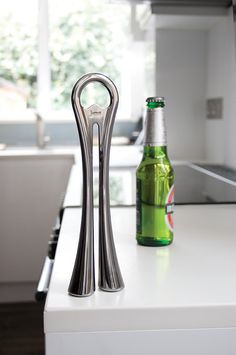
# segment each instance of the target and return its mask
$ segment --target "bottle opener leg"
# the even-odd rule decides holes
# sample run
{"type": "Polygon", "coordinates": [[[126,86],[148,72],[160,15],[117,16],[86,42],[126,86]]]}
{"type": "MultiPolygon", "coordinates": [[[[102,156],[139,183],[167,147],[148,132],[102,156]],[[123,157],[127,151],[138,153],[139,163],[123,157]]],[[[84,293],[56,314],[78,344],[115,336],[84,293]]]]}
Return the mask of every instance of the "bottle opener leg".
{"type": "Polygon", "coordinates": [[[83,182],[83,200],[80,233],[79,243],[75,263],[68,291],[70,295],[81,297],[90,295],[95,291],[94,252],[94,226],[93,203],[93,174],[92,151],[92,126],[85,115],[83,109],[79,104],[78,91],[80,82],[77,82],[72,93],[72,102],[80,139],[82,158],[83,182]]]}
{"type": "Polygon", "coordinates": [[[75,85],[72,92],[72,104],[80,137],[82,157],[83,175],[83,199],[80,238],[74,267],[68,292],[72,295],[81,297],[91,295],[95,289],[94,262],[94,236],[93,225],[94,221],[93,212],[93,169],[92,162],[93,140],[93,125],[98,124],[99,142],[99,279],[98,284],[100,289],[113,292],[121,290],[124,285],[117,258],[113,237],[110,212],[109,191],[109,159],[112,130],[118,105],[118,93],[116,88],[112,81],[104,75],[98,74],[87,74],[80,79],[75,85]],[[106,108],[102,108],[97,105],[93,105],[86,109],[81,106],[80,98],[81,93],[85,86],[94,81],[99,82],[107,88],[110,96],[110,105],[106,108]]]}
{"type": "Polygon", "coordinates": [[[116,254],[113,236],[110,212],[109,183],[109,162],[111,139],[113,125],[117,108],[112,107],[113,99],[118,107],[118,94],[113,83],[110,82],[107,87],[111,95],[111,105],[108,109],[99,126],[99,205],[99,278],[98,282],[99,288],[105,291],[110,291],[112,292],[121,290],[124,286],[116,254]]]}

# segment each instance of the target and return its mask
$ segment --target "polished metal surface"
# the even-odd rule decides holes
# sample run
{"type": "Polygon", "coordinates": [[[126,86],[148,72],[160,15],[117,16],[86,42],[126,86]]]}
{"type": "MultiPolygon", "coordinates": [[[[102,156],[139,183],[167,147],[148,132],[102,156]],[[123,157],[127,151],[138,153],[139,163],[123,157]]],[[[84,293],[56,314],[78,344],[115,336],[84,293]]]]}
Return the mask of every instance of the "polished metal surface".
{"type": "Polygon", "coordinates": [[[117,258],[114,242],[111,221],[109,195],[109,160],[112,131],[119,100],[117,89],[112,81],[104,75],[95,73],[96,74],[88,74],[79,79],[75,85],[72,92],[72,104],[80,137],[83,171],[83,199],[81,224],[79,244],[71,280],[68,291],[70,295],[81,297],[91,295],[95,289],[94,260],[94,225],[93,202],[93,125],[98,124],[99,144],[99,276],[98,285],[101,290],[114,292],[121,290],[124,285],[117,258]],[[82,107],[80,99],[83,90],[90,82],[98,82],[105,86],[110,96],[110,105],[106,108],[102,108],[95,104],[87,108],[82,107]]]}

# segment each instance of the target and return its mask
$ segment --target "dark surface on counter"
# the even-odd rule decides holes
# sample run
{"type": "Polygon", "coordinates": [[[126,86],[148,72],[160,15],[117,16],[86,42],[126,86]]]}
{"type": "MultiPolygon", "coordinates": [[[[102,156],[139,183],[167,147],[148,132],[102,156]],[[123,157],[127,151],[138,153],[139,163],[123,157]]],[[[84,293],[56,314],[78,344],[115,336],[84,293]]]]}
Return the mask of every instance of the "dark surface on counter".
{"type": "Polygon", "coordinates": [[[236,182],[236,170],[230,167],[224,165],[216,164],[195,164],[198,166],[202,168],[206,169],[211,172],[219,175],[225,178],[233,181],[236,182]]]}
{"type": "Polygon", "coordinates": [[[186,165],[174,165],[175,177],[175,200],[176,204],[203,204],[236,203],[236,186],[234,186],[228,182],[221,179],[221,177],[211,176],[208,173],[209,170],[204,166],[205,172],[201,171],[197,171],[194,167],[194,165],[190,166],[186,165]]]}
{"type": "Polygon", "coordinates": [[[45,355],[44,343],[43,320],[44,303],[28,302],[26,303],[10,303],[0,304],[0,355],[45,355]]]}
{"type": "MultiPolygon", "coordinates": [[[[191,163],[183,163],[179,164],[173,164],[175,175],[175,204],[179,205],[188,204],[223,204],[236,203],[236,182],[229,178],[225,178],[220,174],[212,176],[212,175],[205,164],[203,169],[199,165],[191,163]]],[[[115,167],[110,168],[110,206],[135,206],[136,198],[136,179],[135,175],[136,171],[135,167],[128,166],[121,168],[120,167],[114,168],[115,167]]],[[[80,171],[77,171],[73,176],[73,181],[70,182],[74,188],[73,193],[63,206],[63,208],[72,207],[80,207],[82,203],[82,185],[78,185],[80,171]],[[76,195],[81,196],[76,199],[73,197],[76,195]]],[[[94,205],[98,207],[98,175],[96,171],[94,173],[94,205]]]]}

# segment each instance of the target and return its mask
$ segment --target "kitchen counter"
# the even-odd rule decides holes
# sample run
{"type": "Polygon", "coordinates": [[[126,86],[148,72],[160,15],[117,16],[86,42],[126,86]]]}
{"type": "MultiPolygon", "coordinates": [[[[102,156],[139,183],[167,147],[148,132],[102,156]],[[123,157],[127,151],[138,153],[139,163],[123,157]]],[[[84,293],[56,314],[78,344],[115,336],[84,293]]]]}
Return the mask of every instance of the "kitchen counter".
{"type": "Polygon", "coordinates": [[[21,147],[7,147],[4,149],[0,150],[0,158],[8,157],[18,157],[25,156],[23,157],[34,156],[40,157],[51,156],[66,156],[70,155],[76,158],[78,156],[80,152],[78,148],[76,147],[72,147],[52,146],[46,146],[45,148],[41,149],[36,146],[23,146],[21,147]]]}
{"type": "MultiPolygon", "coordinates": [[[[61,354],[82,355],[119,355],[142,354],[156,355],[158,349],[162,355],[200,355],[230,355],[236,353],[236,287],[234,280],[236,240],[235,236],[236,196],[236,189],[234,185],[219,176],[211,176],[206,170],[202,171],[194,164],[186,162],[174,162],[176,191],[175,222],[174,242],[171,246],[156,248],[138,246],[135,239],[135,170],[141,159],[141,149],[136,146],[128,147],[112,147],[110,163],[110,182],[116,183],[115,197],[110,187],[112,224],[118,257],[126,288],[119,293],[107,293],[97,290],[91,297],[79,298],[69,296],[67,292],[75,259],[80,230],[82,181],[80,153],[76,155],[76,163],[72,169],[63,208],[64,212],[54,266],[45,307],[44,322],[47,355],[61,354]]],[[[94,149],[94,188],[96,196],[98,161],[98,150],[94,149]]],[[[97,268],[97,228],[95,228],[96,272],[97,268]]],[[[98,211],[95,207],[95,226],[98,226],[98,211]]]]}
{"type": "MultiPolygon", "coordinates": [[[[161,354],[202,355],[228,355],[236,353],[236,286],[234,280],[236,265],[235,252],[236,248],[235,227],[236,205],[219,205],[175,206],[175,236],[173,245],[158,248],[142,247],[137,245],[135,239],[135,207],[112,207],[112,222],[118,257],[126,288],[119,293],[107,293],[97,290],[92,296],[85,298],[77,298],[69,296],[67,291],[74,263],[80,227],[80,208],[66,208],[64,214],[52,277],[45,307],[44,322],[47,355],[57,354],[84,355],[100,354],[125,355],[133,353],[140,355],[146,353],[152,355],[157,354],[157,349],[161,354]]],[[[95,213],[95,225],[97,225],[97,213],[95,213]]],[[[95,231],[95,239],[97,244],[97,235],[95,231]]]]}

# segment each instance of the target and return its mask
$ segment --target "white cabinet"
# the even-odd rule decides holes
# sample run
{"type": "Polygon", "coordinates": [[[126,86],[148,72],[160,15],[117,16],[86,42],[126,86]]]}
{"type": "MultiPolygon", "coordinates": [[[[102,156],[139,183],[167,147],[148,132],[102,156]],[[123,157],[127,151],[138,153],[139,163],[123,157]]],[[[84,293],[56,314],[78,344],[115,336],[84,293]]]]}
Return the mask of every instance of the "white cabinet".
{"type": "Polygon", "coordinates": [[[74,154],[61,152],[57,153],[47,150],[35,152],[29,149],[22,152],[20,149],[15,152],[8,150],[0,155],[0,232],[1,236],[0,241],[0,283],[18,283],[37,282],[39,278],[41,269],[47,252],[47,244],[50,236],[51,230],[54,224],[64,197],[71,167],[74,161],[74,154]]]}

